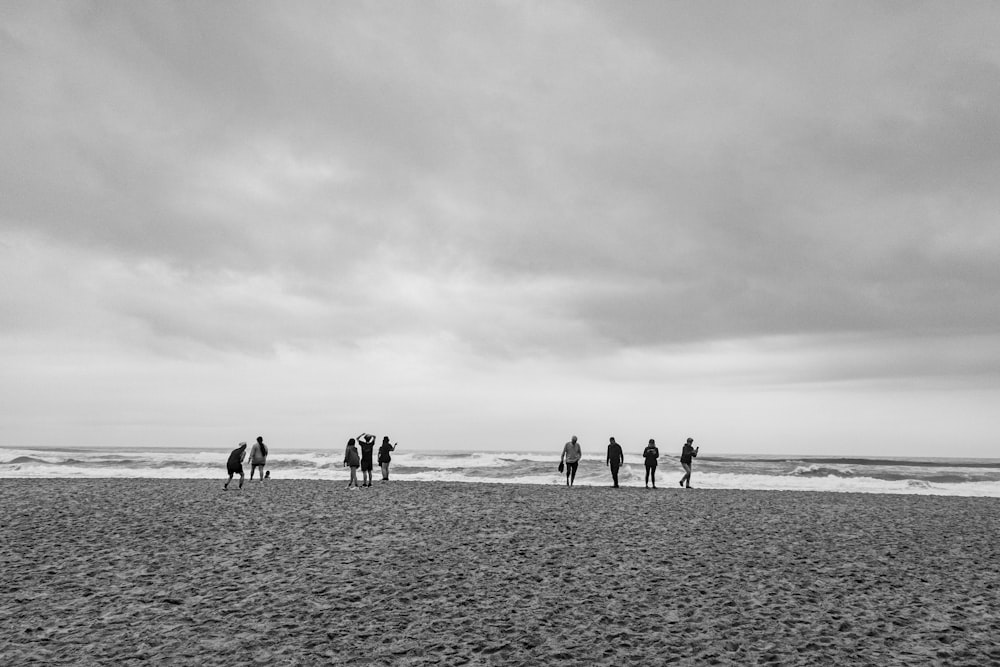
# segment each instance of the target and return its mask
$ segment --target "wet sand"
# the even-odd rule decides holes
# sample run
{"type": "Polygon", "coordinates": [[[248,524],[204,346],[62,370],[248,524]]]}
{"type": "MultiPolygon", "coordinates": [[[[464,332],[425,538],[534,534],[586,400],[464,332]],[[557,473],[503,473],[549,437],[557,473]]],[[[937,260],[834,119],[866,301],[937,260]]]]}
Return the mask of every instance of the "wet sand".
{"type": "Polygon", "coordinates": [[[1,480],[0,660],[1,664],[311,664],[440,665],[861,664],[998,664],[1000,654],[1000,499],[756,491],[608,489],[449,483],[377,482],[373,489],[346,491],[346,476],[330,482],[273,480],[223,492],[221,480],[1,480]]]}

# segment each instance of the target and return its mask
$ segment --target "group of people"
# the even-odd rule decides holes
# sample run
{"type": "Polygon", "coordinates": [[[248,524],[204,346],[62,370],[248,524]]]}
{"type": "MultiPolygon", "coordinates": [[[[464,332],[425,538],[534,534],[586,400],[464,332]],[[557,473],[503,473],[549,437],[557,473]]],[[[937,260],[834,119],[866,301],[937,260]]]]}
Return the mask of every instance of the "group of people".
{"type": "MultiPolygon", "coordinates": [[[[251,449],[249,458],[251,466],[250,480],[252,481],[255,473],[259,467],[261,482],[270,478],[270,472],[265,470],[268,453],[268,447],[264,444],[262,436],[258,436],[255,443],[251,449]]],[[[231,452],[227,462],[228,479],[224,485],[226,491],[235,474],[239,474],[239,488],[243,488],[244,480],[243,462],[246,457],[247,442],[241,442],[238,447],[231,452]]]]}
{"type": "MultiPolygon", "coordinates": [[[[582,455],[577,436],[574,435],[564,446],[559,465],[559,471],[566,473],[566,486],[573,486],[582,455]]],[[[643,453],[645,468],[645,488],[656,488],[655,474],[660,454],[654,439],[650,439],[643,453]]],[[[624,453],[620,444],[611,436],[607,450],[606,466],[610,467],[614,488],[619,488],[619,471],[624,462],[624,453]]],[[[683,488],[691,488],[690,483],[693,459],[698,455],[699,448],[694,446],[692,437],[687,439],[681,450],[680,461],[685,473],[678,483],[683,488]]]]}
{"type": "MultiPolygon", "coordinates": [[[[348,440],[343,465],[350,468],[349,490],[372,486],[373,459],[376,438],[373,434],[364,433],[348,440]],[[363,482],[359,485],[357,474],[359,467],[362,473],[363,482]]],[[[564,445],[558,469],[566,474],[566,486],[573,486],[582,455],[579,439],[575,435],[564,445]]],[[[239,474],[239,488],[243,488],[244,480],[243,463],[247,455],[247,442],[242,442],[230,453],[227,463],[228,478],[223,487],[227,490],[235,475],[239,474]]],[[[249,461],[251,465],[250,481],[259,467],[261,482],[270,479],[270,472],[265,470],[269,450],[259,435],[249,453],[249,461]]],[[[659,455],[654,439],[650,439],[643,452],[646,488],[656,488],[656,471],[659,455]]],[[[610,467],[614,488],[619,488],[619,471],[624,462],[624,453],[620,444],[611,436],[607,450],[606,466],[610,467]]],[[[682,487],[691,488],[690,483],[693,459],[698,455],[699,448],[694,446],[692,438],[688,438],[681,451],[680,461],[685,473],[678,483],[682,487]]],[[[390,443],[389,437],[385,435],[378,450],[377,461],[380,466],[383,481],[388,481],[391,452],[395,451],[397,443],[390,443]]]]}
{"type": "MultiPolygon", "coordinates": [[[[363,433],[356,438],[351,438],[348,442],[343,465],[350,468],[350,477],[349,488],[372,487],[373,453],[376,439],[374,435],[363,433]],[[357,478],[358,467],[362,472],[364,482],[359,486],[357,478]],[[360,444],[361,450],[359,454],[356,444],[360,444]]],[[[224,490],[227,490],[235,475],[239,474],[239,489],[243,488],[245,477],[243,467],[243,463],[247,456],[247,442],[240,442],[237,448],[231,451],[227,461],[228,478],[224,485],[224,490]]],[[[255,473],[259,467],[261,481],[270,480],[270,471],[265,471],[269,448],[264,444],[262,436],[258,436],[249,453],[249,459],[251,466],[250,481],[253,480],[255,473]]],[[[379,449],[377,461],[380,465],[383,481],[389,480],[389,467],[391,460],[391,455],[398,443],[390,443],[389,437],[385,436],[379,449]]]]}
{"type": "MultiPolygon", "coordinates": [[[[360,466],[364,482],[359,486],[364,487],[372,487],[372,480],[373,462],[372,457],[376,439],[374,435],[363,433],[356,438],[350,438],[347,444],[344,461],[344,466],[350,468],[350,477],[348,489],[358,489],[357,471],[360,466]],[[357,445],[360,445],[361,450],[359,455],[357,445]]],[[[391,460],[391,454],[395,449],[398,443],[390,443],[389,436],[384,436],[382,443],[379,448],[377,461],[380,465],[383,481],[389,481],[389,467],[391,460]]]]}

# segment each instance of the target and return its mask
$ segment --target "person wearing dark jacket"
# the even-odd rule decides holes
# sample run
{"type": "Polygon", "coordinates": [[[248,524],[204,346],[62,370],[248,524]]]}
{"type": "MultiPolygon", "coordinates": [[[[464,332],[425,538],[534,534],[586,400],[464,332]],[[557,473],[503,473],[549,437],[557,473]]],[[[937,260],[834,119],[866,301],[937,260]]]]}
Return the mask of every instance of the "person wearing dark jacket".
{"type": "Polygon", "coordinates": [[[373,461],[372,456],[375,443],[375,435],[364,433],[358,436],[358,441],[361,451],[361,462],[360,466],[363,479],[362,487],[372,487],[372,481],[373,461]]]}
{"type": "Polygon", "coordinates": [[[655,481],[655,474],[659,452],[654,439],[650,439],[648,444],[643,453],[646,474],[645,475],[646,488],[649,488],[651,482],[654,489],[656,488],[655,481]]]}
{"type": "Polygon", "coordinates": [[[357,471],[360,464],[360,457],[356,445],[356,439],[352,438],[348,441],[345,453],[344,466],[350,468],[350,478],[348,488],[359,488],[357,477],[357,471]]]}
{"type": "Polygon", "coordinates": [[[242,441],[237,448],[232,451],[228,458],[227,463],[228,480],[224,485],[224,490],[228,490],[228,484],[232,481],[233,475],[238,473],[240,475],[239,488],[242,488],[244,481],[244,473],[242,464],[245,457],[247,444],[242,441]]]}
{"type": "Polygon", "coordinates": [[[685,475],[681,479],[679,483],[681,487],[690,488],[690,479],[692,471],[692,459],[698,455],[699,448],[692,446],[694,442],[692,438],[688,438],[682,449],[680,461],[685,471],[685,475]]]}
{"type": "Polygon", "coordinates": [[[383,475],[382,479],[385,481],[389,480],[389,467],[391,460],[391,452],[395,450],[396,446],[396,443],[390,444],[389,437],[385,435],[378,452],[378,461],[383,475]]]}
{"type": "Polygon", "coordinates": [[[616,441],[614,437],[611,437],[608,447],[606,465],[610,466],[614,488],[619,488],[619,480],[618,475],[620,467],[624,461],[624,456],[622,448],[616,441]]]}

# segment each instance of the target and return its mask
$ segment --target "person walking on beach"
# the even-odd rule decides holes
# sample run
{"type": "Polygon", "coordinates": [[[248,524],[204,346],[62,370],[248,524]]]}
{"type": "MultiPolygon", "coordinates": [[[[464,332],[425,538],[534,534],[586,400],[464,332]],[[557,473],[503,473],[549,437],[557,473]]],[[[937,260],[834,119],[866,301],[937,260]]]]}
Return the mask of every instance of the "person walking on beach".
{"type": "Polygon", "coordinates": [[[242,465],[246,452],[246,442],[241,442],[238,447],[231,452],[227,461],[228,480],[224,485],[224,490],[228,490],[228,484],[232,481],[234,474],[238,473],[240,475],[239,488],[242,488],[244,481],[244,473],[242,465]]]}
{"type": "Polygon", "coordinates": [[[389,465],[391,461],[391,452],[395,450],[397,443],[390,444],[388,436],[384,436],[383,440],[378,452],[378,462],[381,468],[383,481],[389,481],[389,465]]]}
{"type": "Polygon", "coordinates": [[[348,441],[345,453],[344,466],[350,468],[350,477],[348,489],[354,488],[355,489],[359,488],[357,477],[357,471],[360,464],[360,457],[356,445],[355,439],[352,438],[348,441]]]}
{"type": "Polygon", "coordinates": [[[251,465],[251,472],[249,478],[251,482],[253,480],[255,471],[260,467],[260,479],[263,481],[268,450],[263,441],[262,436],[258,436],[255,443],[252,447],[250,452],[249,461],[251,465]]]}
{"type": "Polygon", "coordinates": [[[685,475],[681,479],[679,483],[681,487],[691,488],[690,483],[690,479],[692,471],[692,459],[698,455],[699,448],[692,446],[694,442],[692,438],[688,438],[686,442],[683,446],[680,461],[685,471],[685,475]]]}
{"type": "Polygon", "coordinates": [[[565,462],[566,486],[572,486],[575,481],[575,477],[582,454],[580,446],[578,442],[577,436],[573,435],[570,441],[565,444],[561,457],[560,468],[565,462]]]}
{"type": "Polygon", "coordinates": [[[646,488],[649,488],[651,480],[653,489],[656,489],[655,480],[655,475],[659,453],[658,448],[656,447],[654,439],[650,439],[648,444],[643,453],[645,465],[645,476],[646,488]]]}
{"type": "Polygon", "coordinates": [[[612,436],[609,441],[606,465],[610,466],[614,488],[619,488],[619,480],[618,475],[620,466],[624,463],[624,456],[622,448],[612,436]]]}
{"type": "Polygon", "coordinates": [[[375,444],[375,436],[367,433],[362,433],[358,437],[361,453],[360,467],[363,479],[362,487],[372,487],[373,458],[372,457],[375,444]]]}

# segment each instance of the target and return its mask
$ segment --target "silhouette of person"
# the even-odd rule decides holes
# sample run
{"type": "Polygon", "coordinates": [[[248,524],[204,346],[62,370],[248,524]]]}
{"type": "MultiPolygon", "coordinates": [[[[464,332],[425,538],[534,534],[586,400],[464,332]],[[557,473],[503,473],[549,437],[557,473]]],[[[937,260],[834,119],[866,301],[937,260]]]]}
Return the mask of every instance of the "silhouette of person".
{"type": "Polygon", "coordinates": [[[227,463],[228,480],[224,485],[224,490],[228,490],[228,484],[232,481],[234,474],[238,473],[240,475],[239,488],[242,488],[244,481],[244,473],[242,463],[245,456],[247,446],[245,442],[241,442],[237,448],[232,451],[228,458],[227,463]]]}
{"type": "Polygon", "coordinates": [[[582,454],[580,446],[578,442],[577,436],[573,435],[570,441],[565,443],[561,458],[561,463],[565,461],[566,485],[571,487],[575,481],[575,477],[582,454]]]}
{"type": "Polygon", "coordinates": [[[624,463],[624,456],[622,448],[612,436],[609,441],[606,465],[610,466],[614,488],[619,488],[619,480],[618,475],[620,466],[624,463]]]}
{"type": "Polygon", "coordinates": [[[699,447],[692,447],[694,441],[689,437],[683,447],[680,461],[685,471],[685,475],[681,479],[679,483],[681,487],[691,488],[690,483],[690,479],[692,471],[692,459],[698,456],[699,447]]]}
{"type": "Polygon", "coordinates": [[[385,481],[389,480],[389,466],[391,461],[391,457],[390,453],[395,450],[397,443],[390,444],[388,436],[384,436],[382,443],[380,446],[378,454],[378,461],[383,475],[382,479],[385,481]]]}
{"type": "Polygon", "coordinates": [[[649,488],[651,482],[654,489],[656,488],[655,479],[655,475],[657,464],[657,460],[659,456],[659,452],[654,439],[650,439],[648,444],[643,453],[645,465],[645,476],[646,488],[649,488]]]}
{"type": "Polygon", "coordinates": [[[375,444],[375,436],[367,433],[363,433],[358,436],[358,441],[361,451],[361,458],[360,467],[363,479],[362,487],[372,487],[372,481],[373,461],[372,457],[375,444]]]}
{"type": "Polygon", "coordinates": [[[261,482],[264,478],[264,470],[268,454],[268,450],[263,441],[262,436],[258,436],[255,443],[251,448],[249,459],[251,466],[251,472],[249,476],[250,481],[253,480],[255,471],[259,468],[261,482]]]}
{"type": "Polygon", "coordinates": [[[350,468],[350,478],[348,488],[358,489],[357,471],[360,464],[360,457],[355,443],[355,439],[351,438],[348,442],[345,452],[344,466],[350,468]]]}

